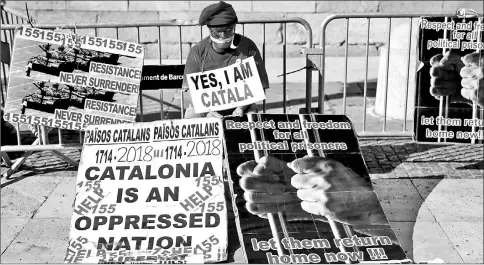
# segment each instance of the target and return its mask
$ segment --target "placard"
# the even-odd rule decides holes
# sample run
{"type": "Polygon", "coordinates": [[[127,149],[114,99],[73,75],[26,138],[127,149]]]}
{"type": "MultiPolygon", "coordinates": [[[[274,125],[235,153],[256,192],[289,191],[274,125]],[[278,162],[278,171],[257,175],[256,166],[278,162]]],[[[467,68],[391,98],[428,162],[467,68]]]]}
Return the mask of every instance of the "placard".
{"type": "Polygon", "coordinates": [[[248,264],[291,264],[365,263],[406,263],[410,262],[400,245],[382,209],[377,196],[373,189],[367,169],[351,122],[345,115],[249,114],[241,118],[229,117],[224,118],[224,132],[226,139],[237,139],[237,141],[226,141],[227,156],[230,166],[231,189],[235,213],[243,254],[248,264]],[[294,162],[304,158],[318,162],[305,169],[298,168],[294,162]],[[255,175],[254,161],[260,162],[270,156],[272,160],[256,171],[263,175],[255,175]],[[330,221],[321,215],[329,212],[338,219],[333,221],[335,226],[340,228],[336,234],[330,221]],[[317,214],[302,208],[302,204],[309,205],[313,209],[320,209],[317,214]],[[271,209],[274,221],[267,215],[263,216],[271,209]]]}
{"type": "Polygon", "coordinates": [[[226,260],[227,238],[227,217],[222,174],[223,133],[221,120],[205,118],[199,119],[162,121],[146,123],[89,126],[86,131],[77,178],[76,196],[67,253],[65,257],[65,263],[103,263],[110,262],[179,264],[184,263],[208,263],[226,260]]]}
{"type": "Polygon", "coordinates": [[[5,109],[5,119],[11,122],[17,122],[73,130],[84,130],[87,125],[94,124],[109,124],[130,123],[135,121],[144,53],[144,47],[139,44],[112,39],[79,35],[63,32],[26,27],[22,27],[16,32],[5,109]]]}
{"type": "MultiPolygon", "coordinates": [[[[418,57],[421,62],[421,66],[417,74],[414,122],[414,139],[419,142],[437,142],[479,144],[484,143],[484,107],[473,103],[462,96],[460,83],[462,79],[460,73],[461,68],[465,66],[462,61],[463,56],[477,51],[481,52],[480,64],[482,74],[484,28],[483,24],[479,24],[478,18],[440,17],[421,17],[418,45],[419,51],[418,57]],[[446,73],[444,79],[450,81],[453,75],[459,87],[445,96],[434,96],[431,91],[430,61],[432,57],[441,54],[447,53],[450,51],[456,56],[451,60],[456,63],[450,67],[456,68],[446,73]]],[[[476,93],[482,98],[482,89],[476,93]]],[[[448,86],[449,81],[441,86],[448,86]]]]}
{"type": "Polygon", "coordinates": [[[261,101],[265,99],[265,95],[256,65],[253,56],[243,60],[239,60],[235,64],[219,69],[197,73],[187,75],[188,84],[193,106],[196,113],[204,113],[212,111],[219,111],[247,105],[261,101]]]}
{"type": "Polygon", "coordinates": [[[143,68],[141,83],[141,90],[146,90],[169,89],[178,89],[182,88],[183,78],[184,73],[185,65],[144,65],[143,68]]]}

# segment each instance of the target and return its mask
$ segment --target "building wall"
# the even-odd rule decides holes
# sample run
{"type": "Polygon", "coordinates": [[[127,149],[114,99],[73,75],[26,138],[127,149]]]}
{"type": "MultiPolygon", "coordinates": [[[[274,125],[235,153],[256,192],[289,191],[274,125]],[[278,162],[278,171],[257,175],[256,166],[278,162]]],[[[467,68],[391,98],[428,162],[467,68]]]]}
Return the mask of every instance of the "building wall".
{"type": "MultiPolygon", "coordinates": [[[[297,17],[302,18],[311,24],[314,45],[320,45],[320,29],[322,21],[331,14],[376,13],[454,13],[459,8],[466,7],[480,12],[484,9],[482,1],[226,1],[233,5],[240,19],[271,18],[286,18],[297,17]]],[[[29,10],[39,24],[69,24],[117,22],[127,23],[144,21],[148,22],[164,20],[182,19],[197,20],[201,10],[206,6],[217,1],[27,1],[29,10]]],[[[364,56],[366,52],[367,24],[367,19],[351,19],[349,23],[349,56],[364,56]]],[[[327,33],[327,54],[331,56],[342,56],[345,52],[345,36],[346,28],[344,20],[335,20],[328,24],[327,33]]],[[[370,26],[369,55],[377,55],[380,47],[388,41],[389,19],[372,19],[370,26]]],[[[280,24],[266,24],[266,57],[277,57],[282,56],[282,48],[284,27],[280,24]]],[[[301,47],[306,44],[306,33],[303,27],[297,24],[287,24],[286,52],[288,56],[299,56],[301,47]]],[[[178,44],[179,38],[179,32],[177,28],[162,28],[160,34],[161,38],[162,58],[179,58],[180,48],[178,44]]],[[[156,28],[145,28],[140,31],[140,42],[146,46],[146,58],[158,58],[158,32],[156,28]]],[[[196,27],[182,28],[182,51],[185,57],[189,50],[190,46],[200,40],[200,28],[196,27]]],[[[262,38],[262,25],[246,25],[243,32],[258,44],[261,50],[262,38]]],[[[123,29],[119,31],[120,39],[137,41],[137,33],[135,29],[123,29]]],[[[18,9],[25,9],[25,1],[7,1],[7,6],[18,9]]],[[[392,32],[402,24],[408,23],[409,19],[392,19],[392,32]]],[[[103,29],[98,32],[101,36],[115,37],[115,31],[111,29],[103,29]]],[[[94,30],[81,30],[85,34],[95,34],[94,30]]],[[[207,30],[203,27],[202,35],[206,36],[207,30]]],[[[237,30],[242,31],[240,25],[237,30]]]]}

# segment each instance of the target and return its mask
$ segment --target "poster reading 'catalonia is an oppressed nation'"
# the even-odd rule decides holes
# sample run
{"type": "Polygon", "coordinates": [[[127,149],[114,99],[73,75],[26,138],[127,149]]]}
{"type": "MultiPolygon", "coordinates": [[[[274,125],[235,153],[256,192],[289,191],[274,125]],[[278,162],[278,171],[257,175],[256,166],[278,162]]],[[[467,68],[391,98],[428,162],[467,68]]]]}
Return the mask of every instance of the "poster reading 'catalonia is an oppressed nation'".
{"type": "Polygon", "coordinates": [[[76,193],[67,251],[64,259],[65,263],[156,263],[161,264],[210,263],[226,260],[227,238],[227,214],[222,176],[223,132],[221,121],[214,118],[175,120],[145,123],[89,126],[85,132],[84,146],[78,171],[76,193]]]}
{"type": "Polygon", "coordinates": [[[23,27],[17,30],[13,51],[5,112],[5,119],[11,122],[16,122],[74,130],[84,130],[88,124],[114,124],[135,122],[144,53],[143,45],[114,39],[78,35],[67,32],[44,30],[36,28],[23,27]]]}

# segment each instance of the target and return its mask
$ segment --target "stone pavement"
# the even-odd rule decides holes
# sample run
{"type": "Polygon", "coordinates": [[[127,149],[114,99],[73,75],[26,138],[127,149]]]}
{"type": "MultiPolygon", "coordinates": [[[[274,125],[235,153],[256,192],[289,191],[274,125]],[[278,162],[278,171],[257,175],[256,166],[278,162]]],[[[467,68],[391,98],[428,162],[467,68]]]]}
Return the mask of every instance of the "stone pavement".
{"type": "MultiPolygon", "coordinates": [[[[360,145],[375,188],[384,210],[408,256],[418,262],[433,260],[455,263],[483,263],[483,190],[484,156],[481,145],[417,144],[408,139],[388,138],[360,138],[360,145]]],[[[38,152],[30,156],[21,171],[8,178],[1,178],[1,261],[11,263],[62,263],[67,245],[76,183],[76,169],[49,152],[38,152]]],[[[325,103],[325,113],[338,114],[343,112],[341,72],[341,60],[329,60],[333,70],[328,70],[325,103]]],[[[362,72],[358,65],[353,63],[348,82],[347,114],[355,123],[355,127],[361,126],[363,101],[362,94],[362,72]]],[[[304,107],[305,97],[304,73],[302,71],[288,76],[287,93],[287,113],[297,113],[300,107],[304,107]]],[[[272,86],[267,92],[267,112],[272,113],[282,112],[282,85],[277,77],[280,64],[274,63],[267,66],[272,86]]],[[[382,121],[378,116],[370,115],[375,99],[377,60],[373,59],[375,63],[370,67],[367,106],[367,129],[381,131],[382,121]]],[[[144,92],[144,121],[160,119],[159,91],[144,92]]],[[[164,91],[164,116],[171,119],[179,117],[180,97],[176,90],[164,91]]],[[[390,120],[387,125],[388,131],[401,130],[402,121],[390,120]]],[[[292,67],[287,71],[298,69],[304,64],[299,60],[287,64],[292,67]]],[[[317,88],[313,84],[312,103],[316,105],[317,88]]],[[[69,151],[69,156],[79,160],[80,151],[69,151]]],[[[77,141],[77,133],[71,133],[69,139],[77,141]]],[[[407,131],[412,129],[411,122],[407,122],[407,131]]],[[[57,136],[54,131],[51,137],[54,142],[57,136]]],[[[2,173],[6,168],[2,166],[2,173]]]]}

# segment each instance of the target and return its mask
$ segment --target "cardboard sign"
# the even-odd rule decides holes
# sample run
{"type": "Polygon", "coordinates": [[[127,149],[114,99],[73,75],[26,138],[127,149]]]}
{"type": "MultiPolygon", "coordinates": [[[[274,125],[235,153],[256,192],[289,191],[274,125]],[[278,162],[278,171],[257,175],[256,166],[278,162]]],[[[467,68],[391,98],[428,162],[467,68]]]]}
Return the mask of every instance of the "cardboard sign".
{"type": "MultiPolygon", "coordinates": [[[[420,22],[419,43],[419,59],[422,64],[418,72],[414,121],[414,140],[421,142],[475,143],[480,144],[484,143],[484,108],[462,97],[460,69],[446,73],[446,77],[456,76],[458,87],[450,92],[449,96],[440,97],[431,94],[430,60],[434,56],[442,54],[451,50],[457,57],[459,64],[462,57],[477,50],[481,52],[480,62],[483,62],[484,26],[478,24],[478,18],[465,18],[449,17],[446,22],[445,17],[423,17],[420,22]]],[[[478,97],[482,97],[482,89],[478,92],[478,97]]]]}
{"type": "Polygon", "coordinates": [[[188,74],[187,77],[193,106],[196,113],[204,113],[212,111],[217,111],[229,109],[254,103],[265,99],[265,95],[253,56],[227,67],[200,73],[188,74]]]}
{"type": "MultiPolygon", "coordinates": [[[[239,234],[240,244],[247,263],[254,264],[300,263],[304,264],[352,263],[372,262],[377,263],[398,263],[409,262],[396,237],[382,209],[376,194],[373,189],[365,163],[361,153],[353,126],[348,118],[342,115],[250,114],[241,118],[228,117],[224,118],[224,132],[226,139],[237,139],[237,141],[226,141],[227,156],[230,166],[231,191],[233,195],[233,202],[239,234]],[[298,176],[285,165],[310,154],[320,161],[337,161],[325,164],[337,168],[328,175],[323,174],[325,167],[320,168],[312,167],[307,169],[308,174],[298,176]],[[312,198],[305,200],[306,205],[311,205],[312,209],[328,209],[341,220],[346,220],[346,227],[334,220],[336,225],[348,230],[338,230],[342,237],[336,236],[328,220],[321,215],[303,210],[299,196],[304,195],[312,198]],[[262,172],[279,172],[265,176],[240,176],[238,172],[247,172],[253,166],[254,160],[259,160],[268,155],[274,159],[262,172]],[[263,214],[275,210],[272,221],[270,215],[263,218],[263,214]],[[324,184],[331,183],[330,192],[325,192],[324,184]],[[250,178],[256,178],[266,182],[248,182],[250,178]],[[250,190],[246,191],[240,183],[245,183],[250,190]],[[269,165],[277,165],[272,171],[269,165]],[[237,171],[238,166],[245,170],[237,171]],[[252,166],[244,167],[245,163],[252,166]],[[286,220],[281,222],[281,216],[286,220]]],[[[312,166],[324,164],[319,161],[312,166]]]]}
{"type": "Polygon", "coordinates": [[[66,263],[144,262],[149,263],[191,263],[218,262],[226,259],[227,237],[227,218],[222,175],[223,134],[221,120],[204,118],[200,119],[162,121],[157,122],[115,125],[90,126],[86,130],[80,165],[78,170],[76,196],[71,226],[69,245],[65,259],[66,263]]]}
{"type": "Polygon", "coordinates": [[[143,68],[141,83],[141,90],[146,90],[169,89],[178,89],[182,88],[183,78],[185,65],[144,65],[143,68]]]}
{"type": "Polygon", "coordinates": [[[139,44],[106,38],[85,36],[34,28],[22,27],[16,34],[13,52],[5,111],[5,119],[11,122],[18,122],[74,130],[84,130],[89,124],[107,124],[130,123],[135,121],[144,53],[144,47],[139,44]]]}

